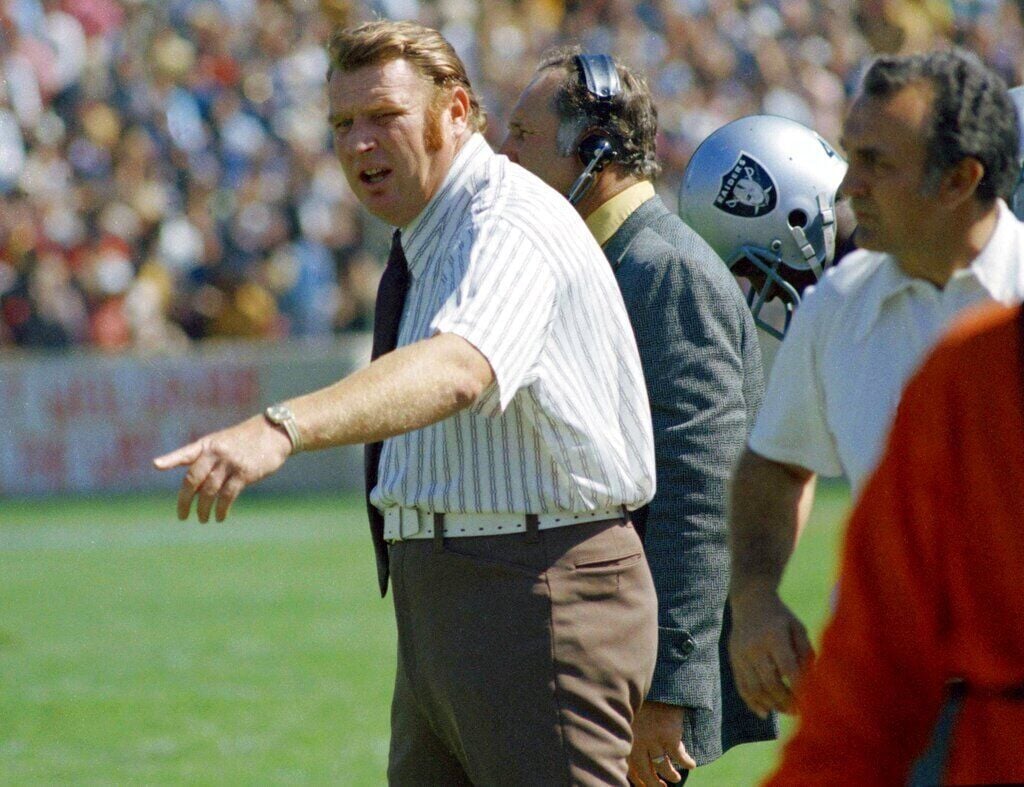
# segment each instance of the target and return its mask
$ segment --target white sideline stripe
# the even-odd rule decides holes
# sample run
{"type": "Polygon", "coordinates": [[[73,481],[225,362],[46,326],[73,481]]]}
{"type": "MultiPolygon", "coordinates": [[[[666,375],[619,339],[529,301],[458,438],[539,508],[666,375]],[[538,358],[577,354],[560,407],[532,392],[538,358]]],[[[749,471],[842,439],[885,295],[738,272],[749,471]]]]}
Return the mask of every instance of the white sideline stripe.
{"type": "Polygon", "coordinates": [[[30,551],[70,551],[178,546],[223,545],[266,543],[333,542],[343,540],[355,523],[346,521],[339,516],[337,526],[295,526],[288,523],[286,517],[274,522],[217,524],[213,522],[202,525],[193,520],[188,522],[171,521],[159,524],[89,526],[85,525],[63,524],[0,526],[0,554],[30,551]]]}

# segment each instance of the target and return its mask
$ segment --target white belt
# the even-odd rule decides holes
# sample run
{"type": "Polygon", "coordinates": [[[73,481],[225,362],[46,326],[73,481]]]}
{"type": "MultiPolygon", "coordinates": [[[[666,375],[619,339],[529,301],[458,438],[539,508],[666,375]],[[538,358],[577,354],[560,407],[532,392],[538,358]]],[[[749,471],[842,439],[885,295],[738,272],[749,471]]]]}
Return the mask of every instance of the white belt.
{"type": "MultiPolygon", "coordinates": [[[[444,537],[490,536],[521,532],[526,531],[526,516],[521,514],[482,513],[444,513],[444,537]]],[[[391,541],[432,538],[434,534],[434,513],[413,508],[389,507],[383,511],[384,519],[384,540],[391,541]]],[[[588,512],[563,512],[538,515],[538,530],[612,519],[622,519],[626,516],[622,507],[588,512]]]]}

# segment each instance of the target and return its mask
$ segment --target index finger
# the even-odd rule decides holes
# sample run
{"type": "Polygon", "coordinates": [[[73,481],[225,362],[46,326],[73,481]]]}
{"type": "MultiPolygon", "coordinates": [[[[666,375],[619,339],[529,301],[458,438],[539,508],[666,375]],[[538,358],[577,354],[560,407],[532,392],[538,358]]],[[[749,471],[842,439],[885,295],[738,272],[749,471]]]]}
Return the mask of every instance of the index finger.
{"type": "Polygon", "coordinates": [[[195,441],[159,457],[153,459],[154,466],[159,470],[165,470],[184,465],[190,464],[198,458],[201,452],[201,447],[199,441],[195,441]]]}
{"type": "Polygon", "coordinates": [[[696,762],[686,749],[683,741],[679,741],[672,758],[673,764],[677,764],[687,770],[691,770],[697,767],[696,762]]]}

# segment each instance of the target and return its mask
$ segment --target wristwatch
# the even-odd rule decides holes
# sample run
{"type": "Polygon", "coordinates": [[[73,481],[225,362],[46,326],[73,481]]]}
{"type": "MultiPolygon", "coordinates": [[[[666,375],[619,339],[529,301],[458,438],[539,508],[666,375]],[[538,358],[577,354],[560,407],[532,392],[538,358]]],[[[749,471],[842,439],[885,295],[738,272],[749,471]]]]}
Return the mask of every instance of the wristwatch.
{"type": "Polygon", "coordinates": [[[286,405],[278,403],[267,407],[264,413],[265,418],[273,425],[283,428],[287,434],[292,444],[292,453],[297,453],[301,451],[303,447],[302,440],[292,411],[286,405]]]}

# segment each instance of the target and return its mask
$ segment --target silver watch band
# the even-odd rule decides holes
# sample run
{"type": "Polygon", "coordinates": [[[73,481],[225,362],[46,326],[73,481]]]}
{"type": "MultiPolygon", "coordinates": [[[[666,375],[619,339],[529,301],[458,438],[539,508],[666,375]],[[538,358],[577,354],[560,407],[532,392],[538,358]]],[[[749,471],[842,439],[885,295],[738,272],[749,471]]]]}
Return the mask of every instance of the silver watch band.
{"type": "Polygon", "coordinates": [[[271,424],[282,427],[287,434],[292,445],[292,453],[299,453],[303,448],[303,443],[293,414],[287,406],[280,404],[276,404],[269,407],[265,410],[264,415],[271,424]]]}

